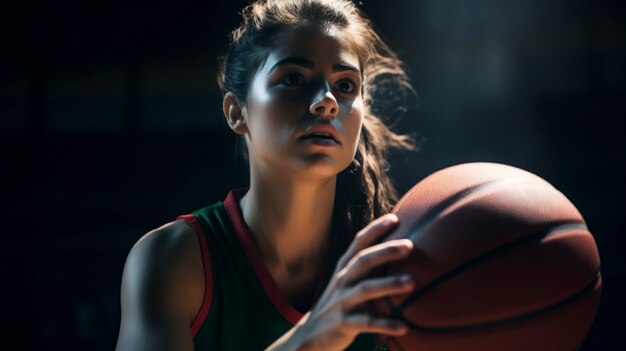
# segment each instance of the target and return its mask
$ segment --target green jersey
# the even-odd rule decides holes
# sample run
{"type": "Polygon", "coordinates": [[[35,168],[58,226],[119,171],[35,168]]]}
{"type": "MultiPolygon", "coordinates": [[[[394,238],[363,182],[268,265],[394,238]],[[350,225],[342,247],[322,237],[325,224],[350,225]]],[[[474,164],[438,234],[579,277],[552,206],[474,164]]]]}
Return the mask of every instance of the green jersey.
{"type": "MultiPolygon", "coordinates": [[[[239,200],[245,193],[246,189],[238,189],[230,192],[224,202],[220,202],[180,217],[188,222],[198,234],[201,248],[205,274],[205,293],[201,307],[191,326],[196,351],[237,350],[263,350],[294,326],[305,314],[293,307],[274,281],[250,235],[238,204],[239,200]]],[[[370,334],[361,334],[347,350],[374,350],[377,338],[370,334]]]]}

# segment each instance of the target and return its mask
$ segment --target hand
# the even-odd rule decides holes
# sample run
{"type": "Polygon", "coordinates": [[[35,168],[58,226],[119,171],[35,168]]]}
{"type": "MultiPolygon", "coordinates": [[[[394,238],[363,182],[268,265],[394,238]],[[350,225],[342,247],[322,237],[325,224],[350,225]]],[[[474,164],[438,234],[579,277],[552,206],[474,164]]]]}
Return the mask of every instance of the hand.
{"type": "Polygon", "coordinates": [[[395,276],[371,278],[367,274],[386,263],[404,258],[411,252],[413,245],[410,240],[404,239],[390,241],[370,246],[388,232],[397,224],[398,218],[392,214],[380,217],[359,232],[344,255],[340,259],[329,283],[316,305],[284,338],[289,338],[282,346],[293,345],[285,349],[310,350],[342,350],[348,347],[359,333],[374,333],[397,336],[407,333],[407,326],[400,321],[375,317],[367,313],[360,307],[368,301],[387,296],[408,293],[415,287],[409,276],[395,276]]]}

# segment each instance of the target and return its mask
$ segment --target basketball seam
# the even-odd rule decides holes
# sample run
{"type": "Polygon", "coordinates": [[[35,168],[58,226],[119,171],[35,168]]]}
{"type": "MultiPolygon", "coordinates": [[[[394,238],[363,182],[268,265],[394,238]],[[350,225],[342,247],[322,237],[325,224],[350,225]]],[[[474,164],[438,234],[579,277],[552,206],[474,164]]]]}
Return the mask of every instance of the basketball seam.
{"type": "Polygon", "coordinates": [[[601,273],[599,269],[591,282],[575,293],[563,300],[536,310],[532,311],[516,316],[487,322],[461,326],[441,327],[427,327],[416,324],[403,317],[401,319],[414,330],[418,331],[434,333],[448,333],[471,332],[502,326],[519,322],[551,312],[567,305],[586,296],[593,291],[601,277],[601,273]]]}
{"type": "MultiPolygon", "coordinates": [[[[414,228],[407,236],[407,238],[412,240],[426,227],[441,213],[463,199],[472,195],[503,184],[514,183],[518,185],[527,184],[537,185],[537,182],[532,182],[527,179],[521,178],[507,178],[503,179],[493,180],[473,186],[462,191],[456,193],[444,200],[438,205],[434,207],[425,213],[420,221],[416,223],[414,228]]],[[[549,183],[539,183],[545,186],[549,186],[553,188],[549,183]]]]}
{"type": "MultiPolygon", "coordinates": [[[[478,256],[462,264],[450,271],[438,277],[422,288],[414,292],[399,305],[395,305],[389,297],[384,298],[391,312],[391,316],[402,320],[415,330],[431,332],[442,332],[471,331],[477,329],[487,328],[492,326],[527,318],[543,313],[546,313],[583,295],[591,288],[592,289],[600,278],[600,267],[598,267],[596,277],[587,285],[564,300],[537,310],[528,312],[518,316],[488,322],[462,326],[440,327],[428,327],[413,323],[403,316],[403,312],[411,303],[437,286],[469,269],[504,252],[526,243],[535,241],[539,241],[563,230],[574,229],[578,229],[587,230],[586,225],[578,223],[568,223],[555,226],[545,229],[511,242],[505,244],[493,250],[478,256]]],[[[389,268],[386,266],[385,271],[389,268]]]]}

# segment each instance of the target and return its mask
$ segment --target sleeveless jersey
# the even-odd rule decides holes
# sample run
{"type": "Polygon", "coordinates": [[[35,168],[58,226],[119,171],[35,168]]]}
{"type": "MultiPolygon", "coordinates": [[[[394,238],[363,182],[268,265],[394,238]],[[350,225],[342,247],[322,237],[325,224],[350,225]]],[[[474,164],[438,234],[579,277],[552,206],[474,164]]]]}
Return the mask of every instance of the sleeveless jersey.
{"type": "MultiPolygon", "coordinates": [[[[179,216],[190,224],[198,235],[200,243],[205,274],[205,293],[201,307],[191,326],[191,330],[194,340],[194,350],[199,351],[234,350],[263,350],[285,333],[302,318],[303,314],[292,306],[273,279],[251,237],[238,204],[239,200],[245,193],[247,189],[238,189],[230,192],[224,202],[220,202],[196,211],[191,214],[179,216]]],[[[375,350],[377,338],[371,334],[361,334],[347,350],[375,350]]]]}

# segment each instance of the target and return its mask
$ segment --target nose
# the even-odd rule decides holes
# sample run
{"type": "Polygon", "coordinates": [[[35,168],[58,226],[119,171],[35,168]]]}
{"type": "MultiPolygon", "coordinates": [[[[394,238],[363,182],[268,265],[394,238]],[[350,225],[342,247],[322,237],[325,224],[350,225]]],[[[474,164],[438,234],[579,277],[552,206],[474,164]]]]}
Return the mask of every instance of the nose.
{"type": "Polygon", "coordinates": [[[325,118],[332,118],[336,117],[339,111],[339,107],[336,99],[332,93],[329,84],[325,83],[323,87],[318,91],[312,101],[309,109],[311,114],[325,118]]]}

